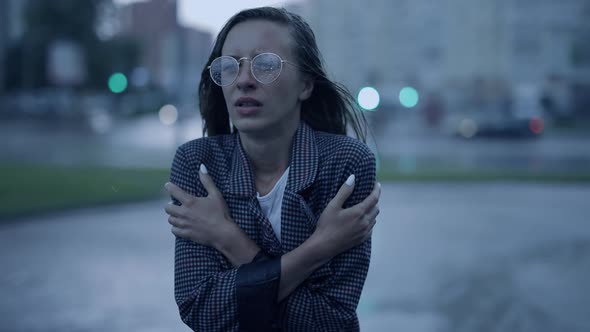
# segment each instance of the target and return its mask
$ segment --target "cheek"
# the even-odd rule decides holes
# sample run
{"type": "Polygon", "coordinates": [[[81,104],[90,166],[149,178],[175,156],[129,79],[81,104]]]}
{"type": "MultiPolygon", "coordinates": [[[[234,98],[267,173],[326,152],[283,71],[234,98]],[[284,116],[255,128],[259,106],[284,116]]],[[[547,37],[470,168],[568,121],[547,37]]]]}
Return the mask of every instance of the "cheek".
{"type": "Polygon", "coordinates": [[[296,103],[301,90],[301,84],[297,81],[296,81],[291,78],[288,80],[284,80],[278,83],[274,92],[278,101],[283,103],[286,102],[292,103],[296,103]]]}
{"type": "Polygon", "coordinates": [[[230,105],[229,99],[231,94],[229,90],[229,88],[225,87],[222,89],[223,96],[227,107],[231,106],[230,105]]]}

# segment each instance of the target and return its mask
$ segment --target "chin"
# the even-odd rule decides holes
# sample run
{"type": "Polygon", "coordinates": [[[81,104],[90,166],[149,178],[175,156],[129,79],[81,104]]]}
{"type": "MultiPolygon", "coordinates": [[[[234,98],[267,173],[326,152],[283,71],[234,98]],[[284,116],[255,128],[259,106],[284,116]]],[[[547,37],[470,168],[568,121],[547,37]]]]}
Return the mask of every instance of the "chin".
{"type": "Polygon", "coordinates": [[[261,119],[246,119],[249,121],[241,121],[238,123],[234,122],[234,125],[237,130],[242,133],[254,136],[264,136],[268,137],[280,135],[284,134],[284,124],[273,122],[268,121],[268,119],[263,120],[261,119]]]}
{"type": "Polygon", "coordinates": [[[282,118],[277,115],[277,117],[269,117],[267,113],[265,117],[260,114],[257,116],[248,117],[232,116],[232,122],[235,128],[240,132],[253,135],[260,134],[272,134],[278,131],[283,131],[292,126],[286,122],[296,121],[299,122],[299,119],[289,119],[283,116],[282,118]]]}
{"type": "Polygon", "coordinates": [[[264,131],[270,127],[268,123],[267,123],[261,119],[241,119],[233,122],[234,127],[240,132],[251,134],[264,131]]]}

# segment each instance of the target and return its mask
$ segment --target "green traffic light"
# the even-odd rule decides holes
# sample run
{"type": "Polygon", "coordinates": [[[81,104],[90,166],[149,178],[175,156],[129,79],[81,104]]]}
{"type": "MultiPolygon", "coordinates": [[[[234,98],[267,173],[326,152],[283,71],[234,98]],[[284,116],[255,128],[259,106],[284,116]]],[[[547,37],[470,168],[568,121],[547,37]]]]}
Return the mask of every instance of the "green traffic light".
{"type": "Polygon", "coordinates": [[[114,93],[121,93],[126,90],[128,83],[127,79],[125,75],[121,73],[115,73],[110,76],[108,83],[109,89],[114,93]]]}
{"type": "Polygon", "coordinates": [[[408,108],[412,108],[416,106],[419,100],[419,95],[417,90],[413,88],[408,86],[401,89],[399,96],[400,103],[405,107],[408,108]]]}

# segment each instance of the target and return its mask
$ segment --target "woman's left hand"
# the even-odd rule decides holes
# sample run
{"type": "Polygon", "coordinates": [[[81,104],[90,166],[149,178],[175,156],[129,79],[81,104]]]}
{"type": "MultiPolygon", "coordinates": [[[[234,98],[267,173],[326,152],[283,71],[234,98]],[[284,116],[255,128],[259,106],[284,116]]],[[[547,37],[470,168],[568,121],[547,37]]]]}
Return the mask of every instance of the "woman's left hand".
{"type": "Polygon", "coordinates": [[[236,226],[232,220],[224,198],[207,172],[205,167],[202,164],[199,173],[199,179],[208,193],[207,197],[195,197],[184,191],[179,187],[169,182],[165,184],[166,190],[182,204],[179,207],[171,202],[166,206],[165,211],[169,216],[168,220],[172,227],[171,231],[174,235],[205,245],[213,247],[217,247],[224,236],[231,228],[236,226]]]}

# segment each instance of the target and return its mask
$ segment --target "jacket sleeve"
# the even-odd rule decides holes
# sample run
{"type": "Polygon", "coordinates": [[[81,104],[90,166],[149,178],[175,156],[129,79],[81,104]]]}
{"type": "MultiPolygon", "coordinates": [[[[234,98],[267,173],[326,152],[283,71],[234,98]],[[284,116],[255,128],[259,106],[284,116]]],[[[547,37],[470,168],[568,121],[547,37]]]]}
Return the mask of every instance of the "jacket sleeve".
{"type": "MultiPolygon", "coordinates": [[[[286,315],[283,319],[283,326],[286,331],[359,331],[359,325],[356,310],[368,270],[371,252],[371,240],[370,238],[363,243],[337,256],[328,263],[317,270],[286,299],[286,315]]],[[[375,159],[372,153],[368,152],[360,162],[346,170],[344,179],[338,185],[338,189],[349,174],[354,173],[356,178],[355,190],[343,207],[347,207],[357,204],[366,198],[372,190],[376,180],[375,159]]]]}
{"type": "MultiPolygon", "coordinates": [[[[195,331],[238,331],[238,321],[236,315],[237,302],[235,288],[237,270],[225,264],[223,256],[213,248],[202,245],[183,238],[176,237],[175,244],[175,298],[181,318],[185,324],[195,331]]],[[[187,161],[182,146],[177,150],[171,169],[171,182],[175,184],[192,195],[201,197],[206,195],[206,192],[198,180],[196,170],[192,164],[187,161]]],[[[181,205],[178,200],[172,198],[174,204],[181,205]]]]}
{"type": "Polygon", "coordinates": [[[237,269],[224,269],[217,261],[214,249],[177,237],[175,249],[175,297],[181,318],[185,324],[195,331],[238,331],[236,311],[235,280],[237,269]]]}

